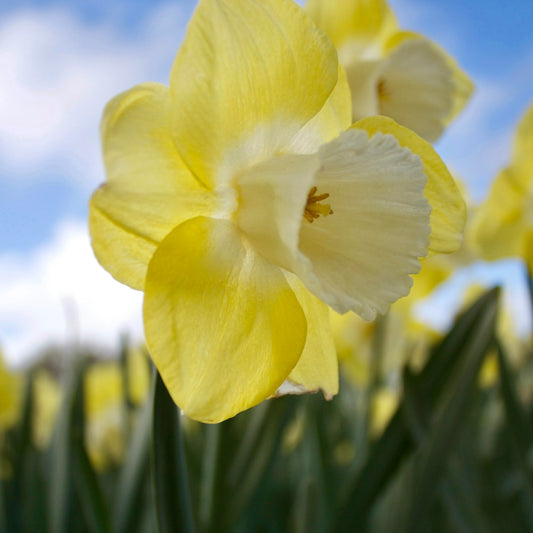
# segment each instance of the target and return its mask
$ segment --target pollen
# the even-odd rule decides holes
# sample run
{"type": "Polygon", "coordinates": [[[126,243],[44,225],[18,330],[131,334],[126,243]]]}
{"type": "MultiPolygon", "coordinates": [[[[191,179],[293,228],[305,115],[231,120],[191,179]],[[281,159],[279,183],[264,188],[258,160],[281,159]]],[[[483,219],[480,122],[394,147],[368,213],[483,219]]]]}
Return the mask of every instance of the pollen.
{"type": "Polygon", "coordinates": [[[310,223],[321,216],[327,216],[333,214],[330,204],[322,204],[321,202],[330,197],[329,193],[316,194],[317,192],[317,187],[315,186],[309,190],[307,201],[304,212],[304,218],[310,223]]]}

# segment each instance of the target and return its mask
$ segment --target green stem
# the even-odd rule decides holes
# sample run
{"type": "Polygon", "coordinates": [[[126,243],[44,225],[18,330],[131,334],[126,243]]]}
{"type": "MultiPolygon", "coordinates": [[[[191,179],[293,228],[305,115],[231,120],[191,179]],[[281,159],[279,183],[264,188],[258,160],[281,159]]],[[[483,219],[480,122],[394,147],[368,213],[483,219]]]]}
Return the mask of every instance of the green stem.
{"type": "Polygon", "coordinates": [[[378,315],[376,319],[374,334],[372,340],[372,358],[370,364],[369,384],[365,394],[365,410],[364,427],[366,438],[366,448],[368,448],[371,439],[370,432],[372,413],[372,404],[374,395],[380,384],[385,342],[387,315],[378,315]]]}
{"type": "Polygon", "coordinates": [[[206,441],[204,453],[201,485],[200,489],[199,518],[203,531],[208,532],[215,531],[217,486],[219,481],[219,460],[221,445],[221,424],[214,424],[206,427],[206,441]]]}

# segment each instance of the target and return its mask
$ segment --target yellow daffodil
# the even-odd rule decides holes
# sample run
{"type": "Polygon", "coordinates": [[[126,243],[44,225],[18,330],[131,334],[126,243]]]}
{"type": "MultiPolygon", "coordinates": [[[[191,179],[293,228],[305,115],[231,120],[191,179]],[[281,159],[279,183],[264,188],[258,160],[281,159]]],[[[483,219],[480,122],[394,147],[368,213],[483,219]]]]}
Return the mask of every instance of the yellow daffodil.
{"type": "Polygon", "coordinates": [[[437,45],[421,35],[399,29],[394,15],[385,0],[308,0],[307,9],[318,25],[326,31],[339,51],[339,59],[346,71],[352,95],[353,119],[379,114],[389,116],[431,142],[436,141],[448,123],[462,110],[473,90],[472,83],[452,58],[437,45]]]}
{"type": "Polygon", "coordinates": [[[369,320],[409,291],[412,274],[419,270],[419,258],[431,252],[451,252],[459,246],[464,220],[464,204],[449,172],[428,143],[386,117],[367,118],[351,126],[351,96],[333,44],[300,7],[288,0],[200,0],[172,69],[169,87],[154,83],[144,83],[114,98],[105,109],[101,130],[107,182],[91,197],[90,226],[94,251],[101,264],[119,281],[144,292],[144,323],[148,349],[173,399],[189,417],[205,422],[219,422],[278,393],[321,389],[328,397],[338,392],[337,364],[326,303],[341,313],[352,309],[369,320]]]}
{"type": "Polygon", "coordinates": [[[122,460],[125,449],[125,409],[123,391],[123,376],[119,366],[116,362],[100,363],[91,364],[84,376],[84,404],[86,420],[85,442],[90,460],[97,470],[102,470],[114,464],[118,464],[122,460]]]}
{"type": "MultiPolygon", "coordinates": [[[[465,267],[479,258],[469,239],[465,238],[456,252],[449,254],[433,254],[421,260],[421,270],[413,276],[413,285],[409,294],[396,302],[393,307],[397,312],[402,312],[408,316],[409,323],[412,324],[411,314],[413,306],[428,296],[441,284],[451,277],[450,276],[459,269],[465,267]]],[[[454,176],[455,181],[466,203],[468,214],[472,209],[470,198],[466,186],[462,180],[454,176]]],[[[467,229],[470,219],[468,216],[466,225],[467,229]]]]}
{"type": "Polygon", "coordinates": [[[516,133],[511,164],[500,172],[493,183],[487,199],[477,210],[473,221],[471,239],[484,259],[493,260],[508,257],[519,257],[525,260],[530,271],[533,272],[533,104],[521,120],[516,133]]]}
{"type": "Polygon", "coordinates": [[[135,347],[129,350],[126,361],[128,376],[128,396],[133,405],[138,406],[144,402],[150,390],[151,378],[150,368],[148,363],[146,347],[135,347]]]}
{"type": "Polygon", "coordinates": [[[7,430],[14,426],[17,422],[19,418],[22,401],[24,381],[22,375],[8,368],[4,362],[3,354],[0,350],[0,435],[7,430]]]}
{"type": "Polygon", "coordinates": [[[33,430],[33,440],[36,447],[40,449],[46,449],[50,443],[63,395],[62,389],[57,379],[47,370],[43,368],[39,368],[35,372],[33,384],[33,410],[34,414],[32,422],[33,430]]]}

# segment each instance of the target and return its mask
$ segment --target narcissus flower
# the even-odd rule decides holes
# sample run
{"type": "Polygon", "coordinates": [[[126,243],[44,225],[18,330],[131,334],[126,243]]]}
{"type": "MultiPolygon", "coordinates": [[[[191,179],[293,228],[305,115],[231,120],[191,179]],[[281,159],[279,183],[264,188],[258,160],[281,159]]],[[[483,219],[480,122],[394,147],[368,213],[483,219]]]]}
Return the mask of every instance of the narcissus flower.
{"type": "Polygon", "coordinates": [[[91,198],[90,223],[93,247],[101,264],[120,281],[144,292],[144,323],[148,349],[173,399],[192,419],[217,423],[278,393],[321,389],[328,397],[338,392],[337,360],[328,320],[328,305],[341,312],[352,309],[369,320],[410,290],[411,274],[419,270],[419,258],[431,252],[451,252],[459,246],[464,220],[464,204],[447,169],[428,143],[385,117],[368,118],[351,127],[351,98],[334,46],[303,10],[289,0],[201,0],[173,65],[169,87],[154,83],[142,84],[114,98],[105,109],[101,130],[107,181],[91,198]]]}
{"type": "Polygon", "coordinates": [[[125,451],[126,439],[126,420],[123,389],[124,385],[122,372],[118,362],[99,362],[91,365],[84,374],[84,406],[86,421],[85,442],[89,457],[94,467],[101,472],[110,466],[119,464],[122,460],[125,451]]]}
{"type": "Polygon", "coordinates": [[[377,114],[389,116],[431,142],[436,141],[448,123],[462,110],[473,90],[472,83],[452,58],[433,42],[418,34],[400,30],[392,11],[384,0],[308,0],[306,8],[320,27],[326,31],[339,51],[339,59],[346,71],[351,90],[354,120],[377,114]]]}
{"type": "Polygon", "coordinates": [[[526,261],[530,272],[533,272],[533,104],[526,112],[519,125],[516,133],[511,164],[500,172],[493,183],[487,199],[476,211],[472,226],[471,239],[484,259],[493,260],[509,257],[520,257],[526,261]]]}
{"type": "Polygon", "coordinates": [[[21,407],[24,384],[24,380],[22,375],[8,368],[4,362],[4,357],[0,350],[0,438],[3,433],[15,425],[18,421],[21,407]]]}

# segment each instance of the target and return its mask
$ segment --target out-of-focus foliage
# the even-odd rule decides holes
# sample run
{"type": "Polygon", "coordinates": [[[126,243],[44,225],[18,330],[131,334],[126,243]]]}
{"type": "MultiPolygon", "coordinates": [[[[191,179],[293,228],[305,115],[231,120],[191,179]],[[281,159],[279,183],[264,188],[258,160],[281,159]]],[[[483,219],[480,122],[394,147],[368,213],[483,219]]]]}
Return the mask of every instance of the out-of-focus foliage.
{"type": "MultiPolygon", "coordinates": [[[[343,382],[339,396],[329,402],[317,395],[271,399],[219,425],[205,425],[188,419],[179,413],[159,378],[150,392],[132,402],[132,393],[125,394],[124,379],[132,379],[131,364],[137,365],[145,392],[150,363],[141,351],[124,349],[113,362],[78,355],[75,366],[54,377],[42,368],[29,370],[22,409],[15,426],[3,431],[2,454],[3,475],[0,486],[0,530],[11,532],[201,532],[386,532],[525,531],[533,526],[531,469],[533,372],[530,358],[523,356],[512,363],[503,344],[496,341],[497,291],[489,291],[462,313],[449,333],[440,340],[430,335],[426,340],[427,352],[417,365],[406,366],[412,343],[400,343],[406,353],[394,365],[366,370],[363,378],[343,382]],[[36,417],[48,408],[40,406],[45,390],[59,407],[47,420],[54,426],[52,439],[35,439],[36,417]],[[119,428],[123,445],[120,453],[95,462],[91,446],[114,439],[119,428]],[[93,418],[111,421],[108,437],[91,442],[93,418]],[[480,385],[480,371],[491,352],[498,369],[480,385]],[[107,420],[108,409],[115,413],[107,420]]],[[[370,326],[360,338],[380,361],[393,343],[385,338],[395,332],[386,319],[370,326]]]]}

